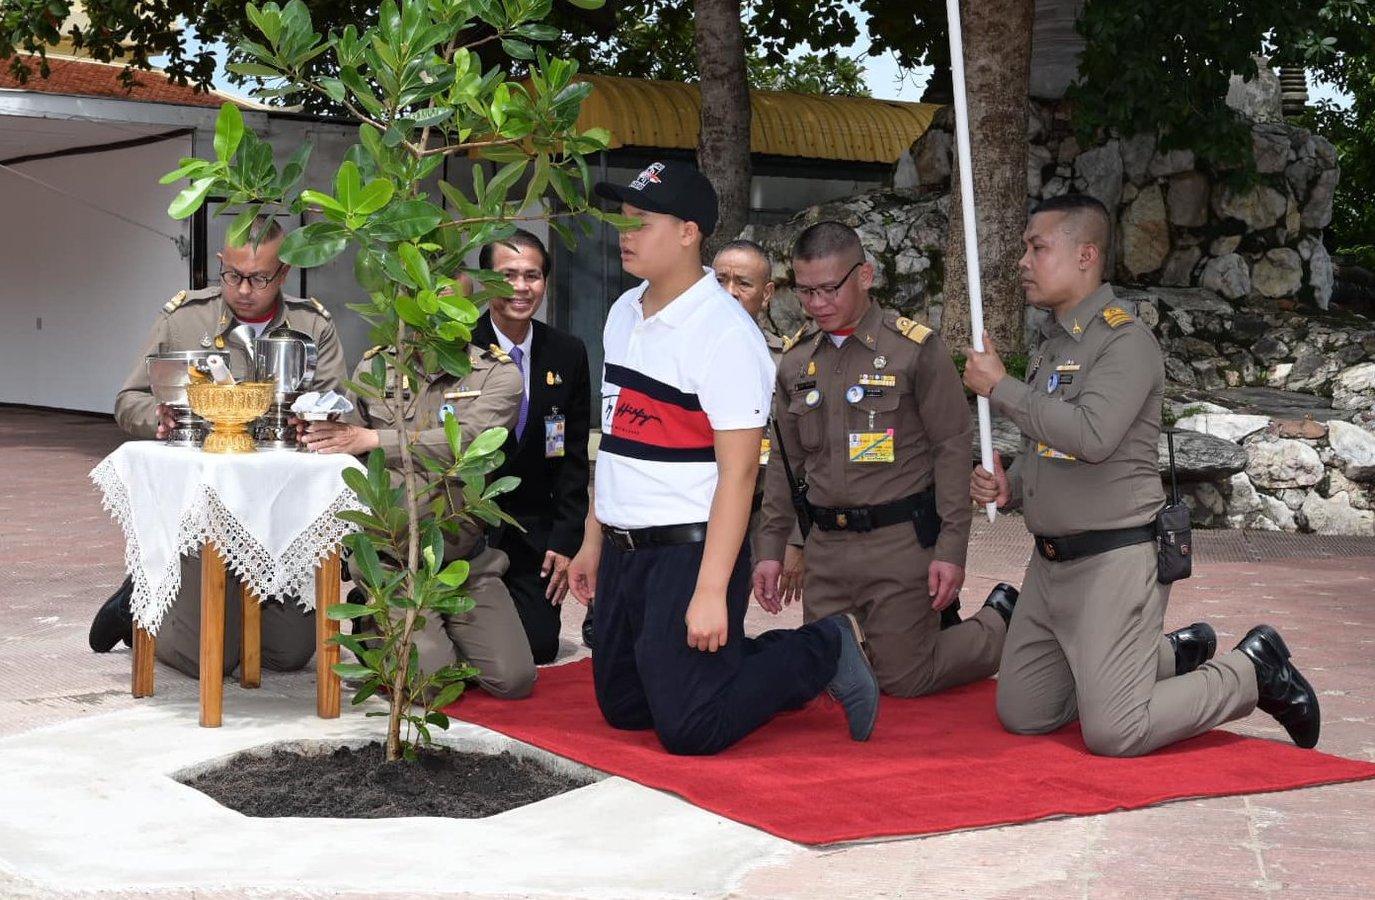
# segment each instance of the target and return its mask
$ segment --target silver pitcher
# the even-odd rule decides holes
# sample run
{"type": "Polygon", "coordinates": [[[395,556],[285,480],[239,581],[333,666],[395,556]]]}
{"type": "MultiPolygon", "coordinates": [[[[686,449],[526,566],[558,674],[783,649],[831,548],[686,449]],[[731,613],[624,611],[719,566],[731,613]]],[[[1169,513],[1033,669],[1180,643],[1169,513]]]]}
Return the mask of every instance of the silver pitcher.
{"type": "Polygon", "coordinates": [[[300,394],[310,389],[313,383],[318,354],[317,346],[309,335],[292,329],[283,324],[265,333],[254,342],[254,381],[271,381],[275,386],[272,406],[255,424],[253,434],[258,447],[266,449],[297,449],[296,431],[289,423],[292,405],[300,394]]]}
{"type": "Polygon", "coordinates": [[[151,354],[146,357],[146,366],[152,396],[159,402],[171,408],[176,423],[164,442],[171,446],[200,447],[208,430],[206,422],[192,412],[187,399],[186,387],[190,380],[189,368],[193,367],[210,377],[206,360],[209,356],[223,351],[205,350],[173,351],[151,354]]]}

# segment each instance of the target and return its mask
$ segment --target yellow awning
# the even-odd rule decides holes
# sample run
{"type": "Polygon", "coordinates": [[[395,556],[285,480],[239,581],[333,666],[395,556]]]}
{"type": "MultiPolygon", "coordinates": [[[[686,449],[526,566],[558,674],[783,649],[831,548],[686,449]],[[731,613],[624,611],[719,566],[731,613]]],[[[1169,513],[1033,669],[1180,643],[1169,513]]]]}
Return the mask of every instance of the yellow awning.
{"type": "MultiPolygon", "coordinates": [[[[751,91],[751,151],[756,154],[893,164],[928,127],[939,105],[864,98],[761,91],[751,91]]],[[[624,146],[695,150],[699,136],[700,97],[697,85],[665,81],[589,75],[579,77],[593,84],[594,90],[583,106],[577,125],[580,131],[600,126],[612,132],[612,148],[624,146]]]]}

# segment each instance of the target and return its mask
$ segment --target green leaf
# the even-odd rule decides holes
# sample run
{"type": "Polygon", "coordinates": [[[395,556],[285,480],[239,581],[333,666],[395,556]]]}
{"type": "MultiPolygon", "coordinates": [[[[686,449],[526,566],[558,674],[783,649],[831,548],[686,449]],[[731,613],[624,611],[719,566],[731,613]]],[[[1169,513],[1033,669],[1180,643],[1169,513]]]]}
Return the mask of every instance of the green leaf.
{"type": "Polygon", "coordinates": [[[429,201],[416,199],[394,203],[383,210],[369,223],[368,229],[375,239],[388,242],[417,240],[430,232],[446,218],[444,211],[429,201]]]}
{"type": "Polygon", "coordinates": [[[463,455],[464,461],[489,455],[502,447],[508,436],[508,430],[502,426],[486,430],[475,439],[463,455]]]}
{"type": "Polygon", "coordinates": [[[361,179],[357,165],[351,161],[345,160],[338,168],[335,180],[335,196],[345,212],[352,213],[356,210],[358,196],[362,191],[361,179]]]}
{"type": "Polygon", "coordinates": [[[449,119],[453,113],[453,107],[433,107],[417,111],[412,117],[416,126],[422,128],[437,125],[449,119]]]}
{"type": "Polygon", "coordinates": [[[218,179],[214,177],[206,177],[194,181],[192,185],[182,190],[173,200],[168,209],[169,216],[176,220],[186,219],[195,213],[201,206],[212,187],[218,179]]]}
{"type": "Polygon", "coordinates": [[[357,663],[341,663],[334,663],[331,668],[333,672],[342,678],[352,679],[367,678],[375,675],[374,671],[368,667],[357,663]]]}
{"type": "Polygon", "coordinates": [[[361,215],[371,215],[386,205],[393,198],[395,191],[395,184],[388,179],[380,178],[371,181],[359,192],[352,211],[361,215]]]}
{"type": "Polygon", "coordinates": [[[407,273],[419,287],[428,288],[431,283],[431,274],[427,262],[417,247],[411,243],[402,243],[397,246],[397,252],[407,273]]]}
{"type": "Polygon", "coordinates": [[[257,63],[231,63],[226,65],[226,69],[232,73],[245,76],[261,78],[271,78],[282,77],[282,73],[273,67],[257,63]]]}
{"type": "Polygon", "coordinates": [[[167,185],[198,172],[211,168],[212,164],[206,161],[198,159],[185,161],[175,170],[159,178],[159,184],[167,185]]]}
{"type": "Polygon", "coordinates": [[[327,617],[332,620],[345,620],[358,618],[375,614],[375,609],[361,604],[347,603],[338,603],[330,606],[327,611],[327,617]]]}
{"type": "Polygon", "coordinates": [[[300,198],[303,202],[342,214],[347,212],[345,206],[329,195],[312,189],[308,189],[301,192],[300,198]]]}
{"type": "Polygon", "coordinates": [[[590,10],[600,9],[604,4],[604,0],[567,0],[570,4],[581,9],[590,10]]]}
{"type": "Polygon", "coordinates": [[[437,577],[440,582],[450,587],[459,587],[468,579],[470,571],[470,563],[465,560],[454,560],[444,567],[437,577]]]}
{"type": "Polygon", "coordinates": [[[249,207],[238,214],[231,224],[226,233],[226,243],[233,247],[241,247],[247,242],[248,236],[256,214],[261,207],[249,207]]]}
{"type": "Polygon", "coordinates": [[[534,58],[534,50],[525,42],[513,39],[502,39],[501,44],[503,49],[511,58],[522,60],[530,60],[534,58]]]}
{"type": "Polygon", "coordinates": [[[449,717],[440,712],[436,711],[431,711],[425,717],[425,721],[439,728],[447,730],[450,724],[449,717]]]}
{"type": "Polygon", "coordinates": [[[457,700],[463,694],[466,689],[466,683],[462,680],[457,680],[450,683],[438,692],[433,701],[433,706],[438,709],[445,708],[457,700]]]}
{"type": "Polygon", "coordinates": [[[451,414],[444,417],[443,424],[446,440],[454,458],[459,458],[461,454],[461,428],[456,415],[451,414]]]}
{"type": "Polygon", "coordinates": [[[282,261],[300,268],[311,268],[325,264],[341,254],[347,248],[347,232],[339,225],[329,222],[316,222],[290,232],[282,242],[278,253],[282,261]]]}
{"type": "Polygon", "coordinates": [[[231,102],[225,102],[221,106],[216,122],[213,143],[217,158],[222,162],[226,163],[232,158],[244,135],[244,125],[242,114],[237,105],[231,102]]]}

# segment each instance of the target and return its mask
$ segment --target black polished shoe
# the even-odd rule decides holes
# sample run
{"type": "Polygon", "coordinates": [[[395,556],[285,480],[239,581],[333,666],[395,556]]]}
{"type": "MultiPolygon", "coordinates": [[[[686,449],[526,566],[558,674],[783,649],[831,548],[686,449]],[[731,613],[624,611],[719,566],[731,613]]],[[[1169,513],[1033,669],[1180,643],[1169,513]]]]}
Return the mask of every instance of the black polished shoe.
{"type": "Polygon", "coordinates": [[[1007,583],[999,583],[990,593],[983,605],[994,608],[1003,618],[1005,623],[1009,624],[1019,595],[1018,589],[1007,583]]]}
{"type": "Polygon", "coordinates": [[[960,624],[962,620],[959,613],[961,605],[958,597],[956,597],[951,604],[941,611],[940,616],[940,630],[945,630],[956,625],[960,624]]]}
{"type": "Polygon", "coordinates": [[[1252,629],[1235,648],[1250,658],[1256,669],[1259,699],[1258,708],[1274,717],[1285,729],[1296,744],[1305,749],[1315,747],[1319,738],[1321,719],[1318,697],[1316,691],[1289,660],[1290,653],[1284,641],[1272,626],[1260,625],[1252,629]]]}
{"type": "Polygon", "coordinates": [[[1203,664],[1213,658],[1216,650],[1216,633],[1210,625],[1201,622],[1167,633],[1166,637],[1174,652],[1176,677],[1198,669],[1203,664]]]}
{"type": "Polygon", "coordinates": [[[581,629],[582,640],[585,646],[589,649],[593,649],[593,638],[594,634],[592,609],[588,607],[581,629]]]}
{"type": "Polygon", "coordinates": [[[88,637],[89,645],[94,652],[101,653],[109,652],[122,640],[128,647],[133,645],[133,621],[130,603],[133,589],[132,578],[128,576],[120,587],[102,606],[93,620],[88,637]]]}

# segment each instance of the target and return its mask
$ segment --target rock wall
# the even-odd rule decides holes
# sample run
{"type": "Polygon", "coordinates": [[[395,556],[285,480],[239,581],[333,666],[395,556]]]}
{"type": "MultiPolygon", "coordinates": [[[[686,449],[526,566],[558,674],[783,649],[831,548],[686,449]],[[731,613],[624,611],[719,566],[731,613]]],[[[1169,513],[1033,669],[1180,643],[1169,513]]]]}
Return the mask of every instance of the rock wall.
{"type": "MultiPolygon", "coordinates": [[[[1081,146],[1071,127],[1068,104],[1031,102],[1029,120],[1028,203],[1074,191],[1089,193],[1104,202],[1117,218],[1116,280],[1132,283],[1208,287],[1230,301],[1305,301],[1326,310],[1332,294],[1333,264],[1320,238],[1330,221],[1339,172],[1334,145],[1319,135],[1277,121],[1251,125],[1256,177],[1248,183],[1239,172],[1214,172],[1199,164],[1190,150],[1159,150],[1155,134],[1110,138],[1091,146],[1081,146]]],[[[949,192],[953,120],[947,108],[911,149],[911,166],[899,166],[908,175],[895,186],[939,193],[949,192]]]]}

